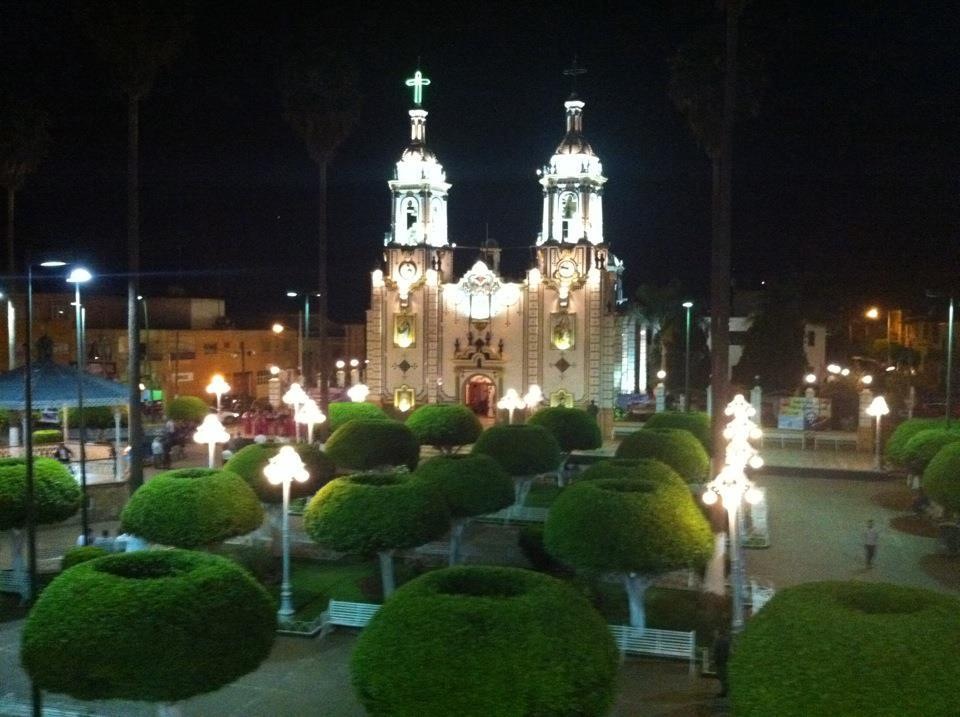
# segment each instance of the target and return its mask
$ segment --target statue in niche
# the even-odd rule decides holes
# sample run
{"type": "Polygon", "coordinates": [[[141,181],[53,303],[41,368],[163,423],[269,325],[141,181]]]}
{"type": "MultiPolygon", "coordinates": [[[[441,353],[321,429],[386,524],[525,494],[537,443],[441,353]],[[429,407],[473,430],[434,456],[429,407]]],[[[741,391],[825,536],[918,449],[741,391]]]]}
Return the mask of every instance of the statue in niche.
{"type": "Polygon", "coordinates": [[[573,348],[575,340],[574,323],[574,317],[565,312],[553,314],[553,319],[551,333],[551,342],[554,348],[561,350],[567,350],[573,348]]]}

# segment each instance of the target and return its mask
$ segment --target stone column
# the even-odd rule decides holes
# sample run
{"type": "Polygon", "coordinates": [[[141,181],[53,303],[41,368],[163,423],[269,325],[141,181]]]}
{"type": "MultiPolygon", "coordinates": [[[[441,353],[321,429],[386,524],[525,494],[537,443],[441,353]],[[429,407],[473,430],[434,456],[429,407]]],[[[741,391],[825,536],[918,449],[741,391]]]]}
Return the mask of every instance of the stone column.
{"type": "Polygon", "coordinates": [[[875,419],[867,414],[866,411],[873,399],[873,394],[869,389],[865,388],[860,392],[859,399],[857,441],[857,446],[859,451],[868,452],[874,450],[874,423],[875,419]]]}

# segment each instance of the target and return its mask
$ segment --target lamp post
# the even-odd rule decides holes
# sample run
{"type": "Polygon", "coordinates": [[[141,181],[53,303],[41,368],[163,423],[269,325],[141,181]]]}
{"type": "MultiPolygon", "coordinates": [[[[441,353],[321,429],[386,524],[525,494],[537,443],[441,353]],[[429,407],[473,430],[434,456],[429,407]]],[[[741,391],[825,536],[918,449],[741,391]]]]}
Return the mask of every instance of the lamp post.
{"type": "Polygon", "coordinates": [[[84,323],[85,313],[81,304],[80,285],[91,280],[92,276],[90,272],[84,268],[78,267],[72,270],[66,279],[68,283],[74,284],[75,291],[76,355],[79,444],[79,460],[81,499],[81,534],[87,537],[89,529],[89,519],[87,493],[86,464],[86,455],[85,451],[86,437],[84,407],[83,378],[85,359],[85,328],[84,323]]]}
{"type": "Polygon", "coordinates": [[[757,451],[750,443],[750,439],[758,439],[761,435],[760,429],[751,419],[755,414],[755,410],[745,399],[743,395],[739,394],[726,407],[725,414],[731,418],[722,434],[728,441],[725,453],[725,465],[715,479],[708,483],[702,498],[705,504],[712,505],[720,498],[728,516],[728,530],[730,542],[730,573],[732,589],[732,630],[735,634],[743,629],[743,569],[740,553],[738,529],[738,513],[741,501],[744,497],[750,505],[760,500],[760,495],[746,475],[746,467],[759,468],[764,464],[757,451]]]}
{"type": "Polygon", "coordinates": [[[497,404],[498,409],[508,410],[508,423],[512,426],[514,411],[525,408],[526,405],[524,401],[519,395],[515,389],[509,388],[497,404]]]}
{"type": "MultiPolygon", "coordinates": [[[[284,393],[281,399],[284,404],[290,405],[295,416],[301,405],[307,401],[309,397],[299,383],[294,382],[290,386],[288,390],[284,393]]],[[[295,420],[295,439],[299,442],[299,427],[295,420]]]]}
{"type": "Polygon", "coordinates": [[[230,440],[230,435],[225,429],[216,414],[208,414],[195,432],[194,437],[195,442],[208,445],[208,468],[213,469],[215,466],[215,445],[218,443],[225,443],[230,440]]]}
{"type": "Polygon", "coordinates": [[[533,412],[541,403],[544,399],[541,387],[536,384],[531,384],[528,388],[527,393],[522,398],[525,405],[528,408],[533,412]]]}
{"type": "Polygon", "coordinates": [[[691,312],[693,305],[693,301],[686,301],[681,305],[686,309],[685,324],[685,370],[684,401],[685,411],[690,411],[690,350],[691,328],[691,312]]]}
{"type": "Polygon", "coordinates": [[[15,309],[12,296],[7,293],[0,291],[0,298],[4,299],[6,303],[7,327],[7,339],[8,361],[7,370],[10,371],[14,369],[16,360],[15,320],[15,309]]]}
{"type": "Polygon", "coordinates": [[[292,589],[290,580],[289,531],[289,512],[290,486],[292,481],[305,482],[310,476],[301,458],[291,446],[285,445],[268,462],[263,473],[272,485],[282,485],[282,518],[281,527],[282,549],[282,581],[280,595],[281,599],[278,616],[281,623],[288,622],[294,614],[292,599],[292,589]]]}
{"type": "Polygon", "coordinates": [[[222,375],[218,374],[214,374],[210,383],[206,387],[205,392],[216,395],[216,406],[218,419],[221,414],[221,399],[222,395],[229,392],[231,387],[227,384],[222,375]]]}
{"type": "Polygon", "coordinates": [[[365,401],[370,391],[368,386],[362,383],[357,383],[349,388],[346,393],[348,398],[353,402],[360,403],[365,401]]]}
{"type": "Polygon", "coordinates": [[[951,420],[952,378],[953,347],[954,341],[953,335],[954,328],[954,297],[952,293],[949,300],[948,309],[947,344],[947,354],[945,384],[945,424],[949,429],[951,420]]]}
{"type": "Polygon", "coordinates": [[[326,417],[313,399],[308,398],[299,408],[296,412],[295,417],[295,421],[299,424],[305,424],[307,428],[308,443],[313,443],[313,436],[314,426],[321,424],[326,420],[326,417]]]}
{"type": "Polygon", "coordinates": [[[884,396],[876,396],[865,410],[866,414],[876,419],[875,438],[875,470],[882,470],[882,465],[880,448],[881,438],[881,422],[882,416],[889,414],[890,410],[884,396]]]}

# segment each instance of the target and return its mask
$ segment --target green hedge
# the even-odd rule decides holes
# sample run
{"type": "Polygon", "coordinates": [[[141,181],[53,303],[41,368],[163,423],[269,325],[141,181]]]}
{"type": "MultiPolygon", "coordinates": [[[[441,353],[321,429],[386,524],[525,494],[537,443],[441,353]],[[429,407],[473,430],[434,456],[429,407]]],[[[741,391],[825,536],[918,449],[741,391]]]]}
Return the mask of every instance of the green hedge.
{"type": "Polygon", "coordinates": [[[889,437],[885,449],[886,460],[896,465],[904,466],[906,459],[905,454],[907,442],[917,433],[927,429],[947,427],[942,418],[913,418],[899,424],[889,437]]]}
{"type": "Polygon", "coordinates": [[[194,423],[200,423],[210,411],[210,406],[203,399],[193,396],[180,396],[170,400],[167,405],[166,412],[169,418],[175,421],[182,421],[194,423]]]}
{"type": "Polygon", "coordinates": [[[733,714],[746,716],[811,717],[870,715],[960,715],[960,660],[956,659],[960,629],[960,603],[956,598],[926,590],[860,581],[811,583],[783,589],[751,620],[735,646],[729,668],[733,714]]]}
{"type": "Polygon", "coordinates": [[[263,510],[253,489],[239,476],[229,471],[200,468],[188,468],[160,473],[136,490],[122,511],[121,520],[123,530],[156,543],[184,548],[193,548],[205,546],[256,530],[263,523],[263,510]]]}
{"type": "Polygon", "coordinates": [[[570,452],[576,450],[588,450],[600,448],[602,444],[601,432],[597,421],[585,411],[581,409],[560,407],[541,408],[528,419],[527,424],[542,426],[552,434],[564,452],[570,452]]]}
{"type": "MultiPolygon", "coordinates": [[[[282,490],[280,486],[271,484],[262,472],[269,460],[279,452],[282,444],[276,443],[259,444],[255,443],[241,448],[224,464],[224,469],[237,474],[252,487],[261,501],[267,503],[277,504],[282,502],[282,490]]],[[[305,444],[292,444],[311,475],[304,483],[291,482],[291,499],[311,496],[331,479],[335,472],[335,464],[317,446],[305,444]]]]}
{"type": "Polygon", "coordinates": [[[350,663],[354,687],[369,715],[434,715],[561,716],[600,717],[607,714],[615,694],[619,655],[605,622],[582,596],[560,580],[530,571],[499,567],[458,567],[430,572],[406,584],[384,605],[360,635],[350,663]]]}
{"type": "Polygon", "coordinates": [[[940,450],[928,464],[923,474],[922,484],[927,495],[950,512],[960,512],[960,443],[951,443],[940,450]]]}
{"type": "Polygon", "coordinates": [[[660,428],[644,428],[625,437],[621,442],[616,452],[617,458],[652,458],[667,464],[679,473],[687,482],[696,483],[706,480],[709,468],[709,457],[705,449],[692,433],[682,429],[660,428]]]}
{"type": "Polygon", "coordinates": [[[40,429],[33,431],[32,435],[34,445],[47,445],[59,443],[63,440],[63,434],[61,430],[57,429],[40,429]]]}
{"type": "Polygon", "coordinates": [[[652,414],[644,424],[644,428],[673,428],[687,430],[695,436],[707,452],[711,452],[712,439],[711,432],[711,420],[710,415],[704,412],[690,411],[692,412],[666,411],[652,414]]]}
{"type": "Polygon", "coordinates": [[[713,537],[709,525],[682,481],[677,480],[664,483],[633,478],[593,480],[575,483],[560,494],[551,507],[544,529],[544,541],[548,551],[563,562],[578,569],[593,572],[636,573],[654,575],[689,566],[699,567],[705,564],[713,551],[713,537]]]}
{"type": "Polygon", "coordinates": [[[402,423],[390,420],[368,419],[353,419],[337,429],[330,437],[324,447],[326,454],[340,468],[358,470],[371,470],[386,467],[405,466],[411,471],[415,469],[419,461],[420,446],[412,431],[402,423]]]}
{"type": "Polygon", "coordinates": [[[22,634],[21,661],[37,687],[85,700],[116,699],[172,702],[221,688],[256,668],[269,655],[276,629],[275,604],[265,590],[245,570],[225,558],[189,550],[127,552],[82,563],[61,574],[44,590],[31,611],[22,634]]]}
{"type": "Polygon", "coordinates": [[[553,435],[541,426],[521,424],[494,426],[486,430],[474,444],[472,453],[488,455],[493,458],[512,476],[528,476],[553,471],[558,468],[561,458],[561,449],[553,435]]]}
{"type": "Polygon", "coordinates": [[[335,479],[322,488],[310,502],[304,512],[304,525],[307,532],[316,543],[338,551],[368,555],[383,551],[417,546],[439,537],[447,531],[449,514],[442,494],[413,478],[411,474],[389,473],[366,473],[335,479]]]}
{"type": "Polygon", "coordinates": [[[107,550],[101,547],[91,545],[71,548],[65,552],[61,562],[61,569],[66,570],[80,563],[106,556],[110,554],[107,550]]]}
{"type": "Polygon", "coordinates": [[[476,414],[469,408],[461,404],[427,404],[416,409],[407,419],[405,423],[414,434],[421,445],[433,446],[441,450],[447,450],[474,443],[482,432],[483,428],[476,414]]]}
{"type": "Polygon", "coordinates": [[[595,463],[580,474],[578,480],[583,481],[607,479],[637,478],[652,481],[657,483],[678,484],[686,488],[684,481],[674,469],[662,462],[651,458],[621,459],[614,458],[595,463]]]}
{"type": "Polygon", "coordinates": [[[922,474],[931,460],[944,446],[960,441],[960,428],[947,429],[943,428],[935,428],[920,430],[908,440],[903,451],[904,463],[913,474],[922,474]]]}
{"type": "MultiPolygon", "coordinates": [[[[84,421],[86,428],[105,430],[114,427],[114,408],[107,406],[83,407],[84,421]]],[[[68,411],[68,417],[69,425],[73,427],[79,427],[79,408],[70,408],[68,411]]],[[[121,426],[127,426],[127,416],[124,408],[121,412],[121,426]]]]}
{"type": "Polygon", "coordinates": [[[331,402],[328,407],[328,426],[332,433],[344,425],[349,421],[358,419],[377,420],[390,420],[387,415],[380,406],[372,403],[360,402],[331,402]]]}
{"type": "MultiPolygon", "coordinates": [[[[65,467],[54,459],[37,457],[33,460],[36,518],[38,524],[48,524],[60,522],[74,515],[80,509],[80,490],[75,479],[65,467]]],[[[24,527],[26,516],[25,507],[26,485],[26,464],[24,458],[0,458],[0,531],[24,527]]]]}
{"type": "Polygon", "coordinates": [[[444,496],[452,518],[464,518],[494,512],[514,503],[514,487],[512,479],[495,460],[484,454],[459,456],[437,456],[426,461],[418,467],[414,474],[416,479],[430,486],[444,496]]]}

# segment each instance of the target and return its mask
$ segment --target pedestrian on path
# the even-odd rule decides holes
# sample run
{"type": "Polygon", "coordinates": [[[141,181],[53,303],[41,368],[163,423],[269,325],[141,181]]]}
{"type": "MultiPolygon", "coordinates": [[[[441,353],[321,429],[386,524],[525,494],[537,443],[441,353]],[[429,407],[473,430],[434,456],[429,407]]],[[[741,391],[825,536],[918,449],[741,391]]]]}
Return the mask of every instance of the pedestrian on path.
{"type": "Polygon", "coordinates": [[[876,553],[878,541],[878,532],[874,525],[873,519],[867,521],[866,528],[863,537],[863,542],[865,550],[865,554],[866,566],[868,569],[872,568],[876,553]]]}
{"type": "Polygon", "coordinates": [[[72,459],[73,453],[62,441],[54,451],[54,458],[63,465],[68,466],[72,459]]]}

